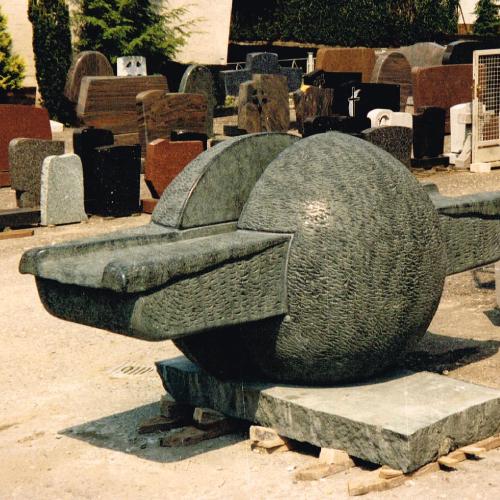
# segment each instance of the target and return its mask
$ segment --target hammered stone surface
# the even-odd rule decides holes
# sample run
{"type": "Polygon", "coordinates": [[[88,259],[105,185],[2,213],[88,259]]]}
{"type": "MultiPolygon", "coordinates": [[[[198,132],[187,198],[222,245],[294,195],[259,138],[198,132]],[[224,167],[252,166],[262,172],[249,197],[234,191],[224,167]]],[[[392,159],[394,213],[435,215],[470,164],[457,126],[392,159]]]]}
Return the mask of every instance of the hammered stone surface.
{"type": "Polygon", "coordinates": [[[381,127],[371,128],[362,131],[362,138],[383,149],[388,152],[397,159],[403,163],[406,167],[410,168],[411,164],[411,157],[413,133],[411,128],[396,126],[385,126],[381,127]]]}
{"type": "Polygon", "coordinates": [[[68,72],[67,78],[64,91],[64,95],[70,102],[77,103],[79,96],[82,79],[86,76],[114,76],[113,68],[104,54],[96,51],[83,51],[76,55],[68,72]]]}
{"type": "Polygon", "coordinates": [[[424,107],[437,107],[445,109],[446,113],[445,124],[445,133],[450,133],[450,107],[456,104],[472,101],[472,65],[444,65],[435,67],[423,68],[412,68],[414,110],[415,114],[421,112],[424,107]]]}
{"type": "Polygon", "coordinates": [[[208,113],[207,100],[206,96],[201,94],[175,93],[167,93],[160,91],[149,91],[138,94],[136,100],[136,110],[139,128],[139,134],[141,147],[144,155],[148,143],[160,138],[170,138],[172,131],[177,130],[206,134],[207,130],[208,113]]]}
{"type": "Polygon", "coordinates": [[[375,52],[373,48],[359,47],[350,48],[340,47],[323,47],[318,49],[316,56],[316,62],[315,69],[319,70],[323,70],[327,72],[360,72],[362,75],[362,82],[366,83],[370,82],[376,59],[375,52]]]}
{"type": "Polygon", "coordinates": [[[19,105],[6,105],[0,105],[0,174],[3,174],[4,179],[0,186],[10,185],[9,164],[8,151],[10,140],[17,138],[23,138],[52,139],[49,116],[46,109],[33,106],[19,105]]]}
{"type": "Polygon", "coordinates": [[[18,206],[24,208],[40,206],[40,186],[43,162],[46,157],[56,155],[64,155],[65,147],[64,141],[56,141],[40,139],[34,139],[18,138],[12,140],[9,145],[9,157],[11,180],[11,187],[17,191],[16,196],[18,206]]]}
{"type": "Polygon", "coordinates": [[[83,176],[82,162],[76,154],[66,154],[58,156],[48,156],[43,162],[41,178],[41,200],[40,205],[42,225],[56,225],[80,222],[88,219],[84,209],[83,176]]]}
{"type": "Polygon", "coordinates": [[[404,112],[408,98],[412,93],[412,78],[411,67],[406,57],[401,52],[391,52],[378,56],[375,65],[372,75],[372,83],[379,83],[396,84],[400,86],[400,107],[404,112]]]}
{"type": "Polygon", "coordinates": [[[342,449],[351,456],[406,472],[410,472],[457,448],[496,434],[500,429],[500,391],[427,372],[402,372],[364,384],[317,388],[301,386],[285,386],[237,381],[222,381],[204,372],[184,357],[157,362],[157,368],[166,390],[176,401],[194,406],[212,408],[227,415],[271,428],[283,436],[320,447],[342,449]]]}
{"type": "Polygon", "coordinates": [[[303,90],[299,90],[293,93],[296,116],[297,128],[302,135],[304,132],[304,120],[319,116],[331,116],[333,113],[334,89],[330,88],[323,88],[312,86],[303,90]]]}
{"type": "Polygon", "coordinates": [[[167,139],[156,139],[148,144],[147,149],[145,168],[145,180],[150,190],[155,198],[160,198],[165,189],[182,170],[204,150],[202,141],[187,141],[173,142],[167,139]]]}
{"type": "Polygon", "coordinates": [[[302,81],[302,70],[299,68],[283,67],[279,66],[277,53],[257,52],[247,54],[245,68],[243,69],[221,71],[220,76],[223,81],[226,95],[237,96],[241,84],[252,79],[254,74],[280,75],[285,76],[288,86],[288,91],[293,92],[300,88],[302,81]]]}
{"type": "Polygon", "coordinates": [[[420,42],[415,44],[397,49],[398,52],[402,52],[406,57],[412,67],[423,67],[438,66],[442,64],[443,55],[445,51],[445,47],[433,42],[420,42]]]}
{"type": "Polygon", "coordinates": [[[179,93],[198,94],[202,94],[206,96],[207,100],[207,122],[206,133],[208,137],[212,137],[214,135],[213,128],[214,109],[217,103],[213,78],[212,73],[207,67],[199,65],[190,65],[186,70],[183,75],[179,88],[179,93]]]}
{"type": "Polygon", "coordinates": [[[239,94],[238,123],[238,128],[244,130],[248,133],[271,132],[287,132],[290,125],[290,116],[288,92],[286,78],[280,75],[255,74],[252,81],[246,82],[241,84],[239,94]]]}

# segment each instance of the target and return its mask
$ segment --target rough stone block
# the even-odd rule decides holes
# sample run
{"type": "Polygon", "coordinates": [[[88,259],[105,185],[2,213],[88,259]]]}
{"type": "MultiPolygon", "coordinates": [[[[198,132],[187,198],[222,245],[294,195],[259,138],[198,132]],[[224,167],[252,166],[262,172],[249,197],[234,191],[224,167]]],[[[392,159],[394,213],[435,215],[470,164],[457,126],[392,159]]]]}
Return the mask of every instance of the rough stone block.
{"type": "Polygon", "coordinates": [[[390,153],[410,169],[411,164],[411,155],[413,134],[411,129],[407,127],[391,126],[384,126],[382,127],[370,128],[362,132],[362,137],[366,140],[390,153]]]}
{"type": "Polygon", "coordinates": [[[366,83],[370,82],[372,73],[375,65],[376,58],[374,49],[363,47],[348,48],[340,47],[324,47],[317,50],[315,69],[323,70],[327,72],[360,72],[362,75],[362,81],[366,83]]]}
{"type": "Polygon", "coordinates": [[[304,133],[304,120],[318,116],[331,116],[333,113],[334,89],[328,88],[322,88],[311,86],[302,91],[302,90],[296,91],[293,95],[295,107],[297,126],[298,131],[302,134],[304,133]]]}
{"type": "Polygon", "coordinates": [[[80,222],[87,219],[84,207],[83,180],[83,170],[80,158],[75,153],[58,156],[48,156],[43,162],[41,180],[41,196],[40,205],[42,225],[55,225],[80,222]]]}
{"type": "Polygon", "coordinates": [[[498,433],[500,429],[500,391],[427,372],[415,373],[405,372],[361,384],[319,388],[221,381],[205,373],[183,357],[156,363],[165,387],[177,400],[194,405],[213,408],[227,415],[274,428],[280,435],[319,446],[345,450],[349,455],[407,472],[411,472],[456,448],[498,433]]]}
{"type": "Polygon", "coordinates": [[[65,147],[64,141],[56,141],[40,139],[34,139],[18,138],[12,140],[9,145],[9,159],[11,179],[11,187],[17,191],[16,196],[18,206],[23,208],[32,207],[40,206],[40,195],[41,177],[43,160],[49,156],[53,156],[64,155],[65,147]]]}

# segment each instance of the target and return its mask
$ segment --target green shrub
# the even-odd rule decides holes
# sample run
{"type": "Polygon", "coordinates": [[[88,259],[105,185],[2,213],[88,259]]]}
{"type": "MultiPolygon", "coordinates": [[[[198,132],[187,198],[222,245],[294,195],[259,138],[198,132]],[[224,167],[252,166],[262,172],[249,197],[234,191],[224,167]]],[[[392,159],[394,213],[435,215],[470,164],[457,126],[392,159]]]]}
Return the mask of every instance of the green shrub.
{"type": "Polygon", "coordinates": [[[29,0],[28,7],[28,16],[33,28],[33,47],[38,85],[43,104],[52,118],[67,123],[71,115],[70,106],[63,93],[68,71],[71,64],[72,54],[70,26],[68,7],[64,0],[29,0]]]}
{"type": "Polygon", "coordinates": [[[24,71],[25,67],[22,59],[18,56],[12,54],[12,40],[7,30],[7,22],[6,18],[2,13],[0,8],[0,90],[10,90],[20,88],[24,77],[24,71]]]}
{"type": "Polygon", "coordinates": [[[266,1],[234,0],[231,27],[231,40],[236,41],[292,41],[332,45],[355,46],[398,46],[423,41],[433,40],[438,34],[453,33],[457,32],[457,14],[458,0],[318,0],[314,1],[294,0],[272,0],[266,1]]]}
{"type": "Polygon", "coordinates": [[[473,27],[473,32],[475,35],[488,36],[498,36],[500,33],[500,28],[499,7],[493,0],[479,0],[477,3],[474,11],[477,17],[473,27]]]}
{"type": "Polygon", "coordinates": [[[117,57],[131,55],[145,56],[149,73],[161,72],[165,62],[173,57],[178,49],[184,45],[189,33],[190,23],[183,22],[182,18],[186,12],[185,8],[166,9],[162,7],[162,2],[158,0],[74,0],[77,6],[76,23],[78,35],[78,50],[94,50],[103,52],[114,65],[117,57]]]}

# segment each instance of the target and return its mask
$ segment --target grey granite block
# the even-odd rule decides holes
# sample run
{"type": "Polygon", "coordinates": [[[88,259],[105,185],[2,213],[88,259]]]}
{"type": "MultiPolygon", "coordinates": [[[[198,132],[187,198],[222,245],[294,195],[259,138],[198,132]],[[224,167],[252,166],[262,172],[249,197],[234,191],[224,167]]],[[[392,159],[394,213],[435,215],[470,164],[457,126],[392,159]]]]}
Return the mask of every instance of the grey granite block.
{"type": "Polygon", "coordinates": [[[407,127],[395,126],[384,126],[366,129],[362,133],[362,137],[366,140],[388,152],[400,161],[407,167],[411,168],[411,154],[413,135],[412,129],[407,127]]]}
{"type": "Polygon", "coordinates": [[[76,154],[68,154],[59,156],[50,156],[45,159],[42,167],[41,190],[41,225],[54,225],[80,222],[88,218],[84,210],[83,179],[83,172],[81,160],[76,154]]]}
{"type": "Polygon", "coordinates": [[[156,363],[165,388],[177,401],[197,406],[212,408],[227,415],[271,427],[283,436],[322,447],[343,449],[353,456],[378,464],[410,472],[461,446],[466,445],[495,434],[500,430],[500,391],[427,372],[404,372],[363,384],[334,387],[316,387],[276,385],[235,381],[221,381],[207,374],[184,357],[156,363]]]}

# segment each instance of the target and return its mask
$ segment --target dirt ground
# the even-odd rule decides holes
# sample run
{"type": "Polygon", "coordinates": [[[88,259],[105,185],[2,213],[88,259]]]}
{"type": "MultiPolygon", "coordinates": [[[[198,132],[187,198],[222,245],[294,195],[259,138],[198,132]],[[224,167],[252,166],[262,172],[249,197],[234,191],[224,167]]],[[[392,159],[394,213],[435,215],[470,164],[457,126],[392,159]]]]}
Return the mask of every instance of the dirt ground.
{"type": "MultiPolygon", "coordinates": [[[[31,238],[0,241],[0,499],[148,499],[181,498],[194,499],[347,498],[347,480],[367,472],[359,467],[323,480],[307,483],[294,481],[293,472],[315,461],[314,449],[267,456],[251,452],[246,433],[230,435],[187,448],[159,448],[159,434],[138,436],[136,429],[139,422],[158,413],[158,402],[164,391],[154,368],[154,361],[179,356],[172,342],[149,343],[58,320],[46,313],[39,301],[33,277],[19,274],[18,265],[22,253],[29,248],[145,224],[150,216],[141,216],[108,220],[94,217],[87,223],[49,228],[39,228],[31,238]],[[150,370],[141,375],[122,375],[119,369],[124,366],[145,366],[150,370]]],[[[495,289],[491,268],[449,277],[440,307],[425,339],[405,360],[404,365],[416,369],[427,369],[472,382],[500,388],[500,312],[495,309],[495,289]]],[[[456,472],[437,472],[408,482],[395,490],[368,495],[364,498],[397,499],[500,499],[500,450],[488,452],[486,459],[464,462],[456,472]]],[[[437,183],[444,194],[456,195],[486,190],[500,190],[500,169],[488,174],[437,172],[417,175],[420,181],[437,183]]],[[[3,188],[0,192],[0,208],[14,205],[13,192],[3,188]]]]}

